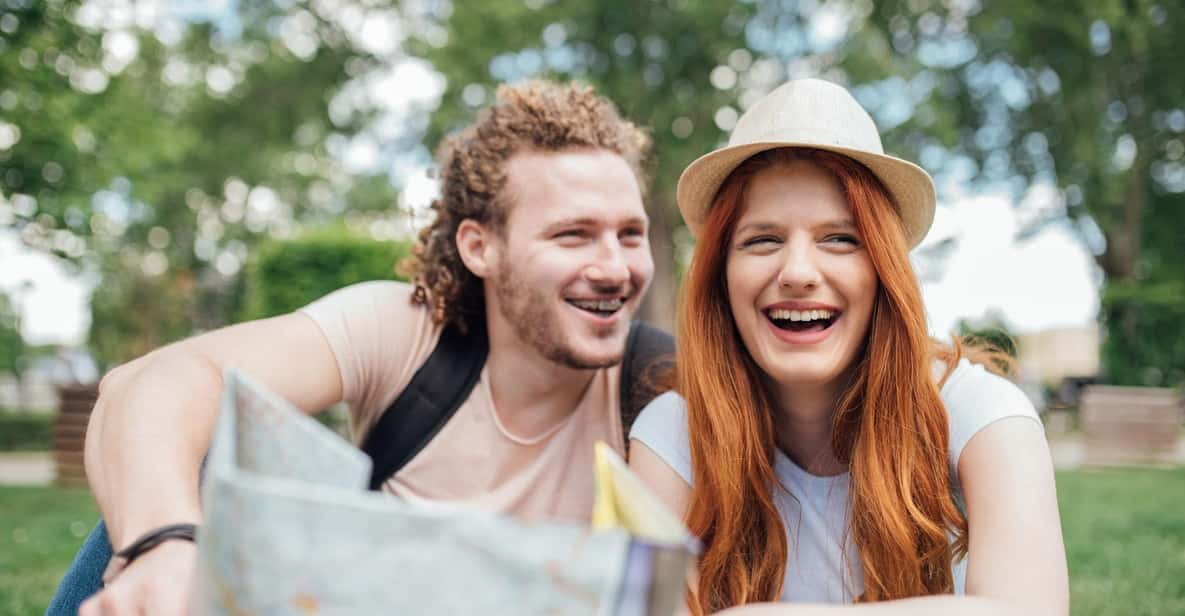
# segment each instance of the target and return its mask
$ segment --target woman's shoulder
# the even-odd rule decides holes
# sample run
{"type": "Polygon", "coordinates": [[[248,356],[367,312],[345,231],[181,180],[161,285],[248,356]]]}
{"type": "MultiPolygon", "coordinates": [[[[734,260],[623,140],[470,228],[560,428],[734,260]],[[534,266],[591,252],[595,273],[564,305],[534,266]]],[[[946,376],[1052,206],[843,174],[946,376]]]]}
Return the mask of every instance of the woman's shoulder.
{"type": "Polygon", "coordinates": [[[991,424],[1010,417],[1024,417],[1040,423],[1038,413],[1032,402],[1016,384],[1004,377],[993,373],[982,365],[962,358],[948,375],[940,390],[940,395],[947,410],[949,421],[951,466],[957,468],[959,456],[967,444],[976,434],[991,424]]]}
{"type": "Polygon", "coordinates": [[[656,397],[642,409],[630,429],[630,438],[645,441],[656,436],[679,432],[685,437],[687,432],[687,409],[685,399],[675,391],[668,391],[656,397]]]}
{"type": "Polygon", "coordinates": [[[686,401],[676,390],[669,390],[657,396],[641,410],[642,414],[686,414],[686,401]]]}
{"type": "Polygon", "coordinates": [[[979,399],[985,403],[1003,403],[1022,406],[1031,411],[1033,406],[1024,393],[1013,381],[990,370],[982,364],[973,362],[966,358],[960,358],[941,386],[940,393],[943,400],[970,398],[979,399]]]}
{"type": "Polygon", "coordinates": [[[675,391],[668,391],[654,399],[644,407],[630,429],[630,439],[646,446],[690,484],[692,475],[687,416],[687,407],[685,399],[675,391]]]}

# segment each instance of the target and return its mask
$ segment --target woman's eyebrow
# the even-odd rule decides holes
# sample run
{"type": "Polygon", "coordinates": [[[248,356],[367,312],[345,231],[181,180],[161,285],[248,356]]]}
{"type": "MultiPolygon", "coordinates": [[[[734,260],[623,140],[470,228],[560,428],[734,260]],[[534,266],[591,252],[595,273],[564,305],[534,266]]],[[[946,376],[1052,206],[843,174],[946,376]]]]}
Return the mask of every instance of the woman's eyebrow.
{"type": "MultiPolygon", "coordinates": [[[[827,221],[816,225],[817,229],[825,230],[855,232],[859,230],[851,219],[843,219],[827,221]]],[[[735,233],[758,232],[772,231],[781,229],[782,225],[768,221],[755,221],[741,225],[735,233]]]]}
{"type": "Polygon", "coordinates": [[[767,221],[755,221],[741,225],[736,231],[737,234],[748,232],[761,232],[778,230],[781,225],[767,221]]]}
{"type": "Polygon", "coordinates": [[[854,232],[859,230],[851,219],[842,219],[840,220],[830,221],[820,224],[818,228],[833,230],[854,232]]]}

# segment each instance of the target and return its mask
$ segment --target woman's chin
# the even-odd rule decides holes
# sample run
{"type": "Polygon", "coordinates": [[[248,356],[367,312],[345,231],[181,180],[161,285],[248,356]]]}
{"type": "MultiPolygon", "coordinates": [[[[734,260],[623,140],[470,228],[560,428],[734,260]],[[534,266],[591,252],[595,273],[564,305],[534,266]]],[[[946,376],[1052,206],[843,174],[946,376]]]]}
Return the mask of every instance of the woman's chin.
{"type": "Polygon", "coordinates": [[[768,379],[774,384],[783,387],[802,387],[823,386],[832,383],[842,375],[843,371],[839,369],[829,369],[825,366],[813,365],[802,365],[799,361],[792,364],[779,363],[778,365],[760,366],[768,379]]]}

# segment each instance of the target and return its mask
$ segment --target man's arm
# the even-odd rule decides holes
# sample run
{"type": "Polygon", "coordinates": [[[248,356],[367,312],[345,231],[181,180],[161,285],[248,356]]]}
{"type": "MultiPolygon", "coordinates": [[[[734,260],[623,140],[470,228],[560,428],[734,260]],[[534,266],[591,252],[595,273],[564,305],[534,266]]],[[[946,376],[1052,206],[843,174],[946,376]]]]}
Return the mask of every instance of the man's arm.
{"type": "MultiPolygon", "coordinates": [[[[85,456],[89,484],[109,527],[113,546],[118,550],[148,531],[166,524],[199,521],[198,478],[200,463],[209,446],[218,411],[224,369],[233,365],[306,412],[315,412],[342,400],[342,381],[335,356],[319,327],[306,314],[293,314],[236,325],[172,344],[112,370],[101,382],[98,399],[88,427],[85,456]]],[[[101,614],[122,613],[120,607],[109,608],[113,598],[121,595],[138,600],[164,593],[153,584],[177,583],[177,579],[147,582],[149,587],[126,588],[134,583],[113,584],[100,596],[101,614]]],[[[142,561],[158,563],[167,552],[192,561],[193,549],[168,545],[157,548],[162,558],[151,559],[151,552],[135,562],[117,581],[125,579],[142,561]]],[[[142,604],[149,613],[161,613],[142,604]]],[[[131,577],[143,581],[144,573],[131,577]]]]}

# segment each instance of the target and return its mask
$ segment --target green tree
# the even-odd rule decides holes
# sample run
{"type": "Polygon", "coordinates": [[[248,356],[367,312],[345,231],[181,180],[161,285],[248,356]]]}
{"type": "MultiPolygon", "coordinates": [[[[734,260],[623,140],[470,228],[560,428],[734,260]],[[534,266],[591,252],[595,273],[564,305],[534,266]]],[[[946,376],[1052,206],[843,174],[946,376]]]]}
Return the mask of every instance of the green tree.
{"type": "Polygon", "coordinates": [[[1018,197],[1039,184],[1056,187],[1055,196],[1040,206],[1021,239],[1051,224],[1068,224],[1080,233],[1105,277],[1101,317],[1107,333],[1104,352],[1105,372],[1114,383],[1159,385],[1185,382],[1185,348],[1173,325],[1185,312],[1185,210],[1182,195],[1185,190],[1185,82],[1176,76],[1179,32],[1185,31],[1185,5],[1154,0],[1057,1],[1038,3],[1007,0],[984,3],[909,2],[884,15],[894,32],[894,44],[916,47],[936,75],[930,97],[955,113],[957,130],[937,135],[950,152],[969,156],[981,181],[1010,183],[1018,197]]]}
{"type": "Polygon", "coordinates": [[[197,16],[146,26],[104,23],[90,2],[4,0],[0,2],[0,225],[18,231],[25,244],[60,256],[97,275],[99,281],[92,307],[92,342],[105,362],[116,362],[194,331],[225,324],[237,311],[236,277],[252,247],[264,237],[287,235],[301,224],[320,224],[350,209],[378,220],[395,216],[396,192],[386,175],[344,167],[341,151],[377,118],[381,102],[351,92],[355,81],[389,62],[361,48],[336,16],[363,3],[320,4],[243,0],[225,15],[197,16]],[[326,16],[315,7],[339,12],[326,16]]]}
{"type": "Polygon", "coordinates": [[[29,350],[21,332],[20,315],[15,304],[7,293],[0,292],[0,373],[10,373],[16,381],[18,389],[23,394],[22,381],[29,357],[29,350]]]}

